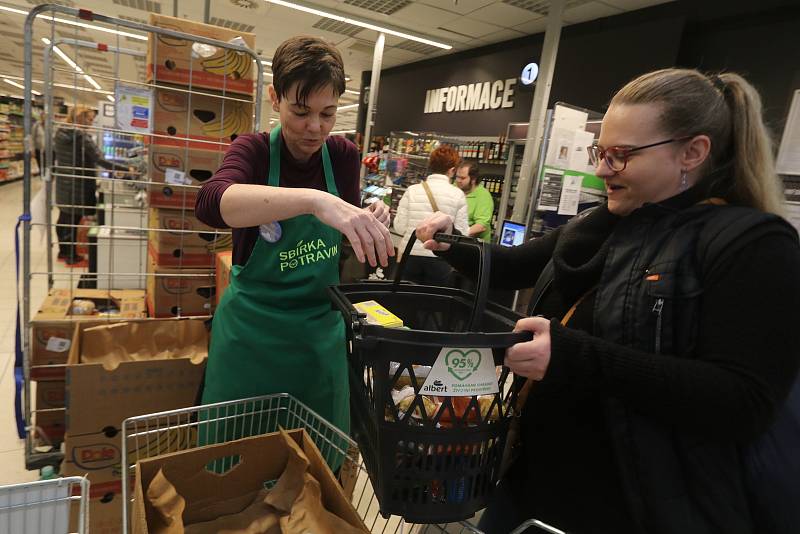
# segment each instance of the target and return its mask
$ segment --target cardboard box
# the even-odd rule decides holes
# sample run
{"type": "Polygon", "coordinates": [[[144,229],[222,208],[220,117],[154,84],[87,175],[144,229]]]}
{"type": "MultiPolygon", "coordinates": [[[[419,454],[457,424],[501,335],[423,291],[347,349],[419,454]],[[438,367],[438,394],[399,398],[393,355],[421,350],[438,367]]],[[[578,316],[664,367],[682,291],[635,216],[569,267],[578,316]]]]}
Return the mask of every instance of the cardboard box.
{"type": "MultiPolygon", "coordinates": [[[[290,450],[279,432],[165,455],[137,462],[136,467],[132,525],[134,534],[146,534],[157,531],[163,524],[146,495],[151,482],[158,472],[163,469],[179,495],[185,499],[186,505],[182,515],[187,524],[215,519],[222,516],[237,513],[253,499],[254,494],[263,488],[264,481],[279,479],[287,465],[290,450]],[[241,462],[223,474],[208,472],[206,467],[215,460],[238,455],[241,462]]],[[[286,434],[300,446],[309,461],[309,473],[319,482],[322,503],[326,509],[351,525],[354,531],[369,532],[328,467],[314,443],[304,430],[293,430],[286,434]]]]}
{"type": "MultiPolygon", "coordinates": [[[[177,319],[128,321],[112,325],[96,325],[80,324],[75,332],[67,366],[66,424],[65,451],[62,473],[70,475],[89,474],[92,483],[120,481],[122,465],[121,425],[125,418],[195,405],[198,396],[208,350],[208,333],[203,319],[177,319]]],[[[146,447],[149,452],[160,452],[176,442],[155,436],[150,440],[141,437],[133,447],[146,447]]],[[[183,437],[188,439],[189,431],[181,430],[183,437]]]]}
{"type": "Polygon", "coordinates": [[[151,317],[162,318],[182,316],[191,316],[210,315],[216,306],[214,269],[179,269],[172,267],[159,266],[150,258],[148,272],[153,275],[148,276],[147,296],[146,300],[149,313],[151,317]]]}
{"type": "Polygon", "coordinates": [[[149,225],[149,248],[151,256],[157,265],[179,267],[214,267],[214,254],[218,251],[230,249],[232,245],[231,233],[221,233],[217,230],[200,222],[194,215],[194,210],[186,211],[154,208],[150,210],[149,225]]]}
{"type": "Polygon", "coordinates": [[[64,380],[64,365],[67,361],[68,354],[76,323],[82,321],[94,321],[104,318],[111,320],[121,318],[141,318],[146,316],[144,292],[139,290],[52,289],[31,322],[31,380],[64,380]],[[105,308],[110,305],[119,310],[119,314],[107,315],[71,315],[71,304],[74,299],[93,300],[99,308],[105,308]]]}
{"type": "Polygon", "coordinates": [[[42,381],[36,383],[36,409],[40,409],[65,408],[65,381],[42,381]]]}
{"type": "Polygon", "coordinates": [[[199,94],[192,94],[177,88],[162,87],[155,89],[153,121],[153,133],[164,136],[158,139],[158,144],[186,148],[209,150],[220,150],[230,143],[231,136],[253,132],[253,104],[240,99],[205,93],[199,94]]]}
{"type": "Polygon", "coordinates": [[[36,410],[34,414],[34,422],[35,428],[34,435],[39,445],[56,445],[64,441],[65,437],[66,427],[65,421],[66,417],[64,408],[55,408],[51,409],[36,410]]]}
{"type": "Polygon", "coordinates": [[[230,282],[232,267],[232,251],[224,251],[216,254],[216,303],[218,305],[226,288],[229,286],[230,282]]]}
{"type": "Polygon", "coordinates": [[[148,176],[151,182],[159,182],[148,186],[149,206],[154,207],[181,208],[194,209],[199,186],[212,177],[221,164],[224,154],[223,150],[212,150],[192,149],[182,146],[172,146],[157,144],[149,144],[148,149],[149,172],[148,176]]]}
{"type": "MultiPolygon", "coordinates": [[[[96,484],[90,480],[90,486],[88,506],[88,523],[87,532],[94,534],[122,534],[122,495],[119,488],[119,483],[106,483],[96,484]]],[[[70,532],[78,532],[78,524],[79,504],[76,500],[72,502],[70,514],[70,532]]]]}
{"type": "MultiPolygon", "coordinates": [[[[148,44],[147,57],[147,80],[185,85],[191,84],[193,88],[212,89],[251,95],[254,89],[255,69],[261,66],[254,63],[249,55],[222,49],[210,48],[205,45],[193,47],[194,42],[155,34],[151,34],[148,44]]],[[[216,26],[150,13],[150,25],[217,40],[227,43],[238,37],[244,40],[244,45],[251,49],[255,49],[255,34],[240,32],[216,26]]]]}

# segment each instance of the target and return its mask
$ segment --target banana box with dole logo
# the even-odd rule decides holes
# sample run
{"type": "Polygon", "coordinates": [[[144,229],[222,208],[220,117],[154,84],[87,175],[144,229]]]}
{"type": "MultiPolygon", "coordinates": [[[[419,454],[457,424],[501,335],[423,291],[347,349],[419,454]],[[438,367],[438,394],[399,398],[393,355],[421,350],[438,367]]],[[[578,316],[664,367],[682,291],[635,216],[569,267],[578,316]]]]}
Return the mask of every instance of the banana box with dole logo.
{"type": "Polygon", "coordinates": [[[199,316],[210,315],[216,307],[216,297],[215,272],[213,268],[207,269],[196,268],[192,269],[171,267],[157,265],[151,256],[148,262],[147,291],[146,300],[147,308],[150,317],[165,318],[183,316],[199,316]]]}
{"type": "Polygon", "coordinates": [[[208,226],[197,219],[191,209],[187,211],[159,208],[151,208],[149,218],[149,251],[151,256],[159,266],[213,268],[215,261],[215,253],[232,248],[232,239],[229,231],[221,231],[208,226]]]}
{"type": "Polygon", "coordinates": [[[221,150],[231,142],[231,136],[253,132],[253,105],[251,97],[232,95],[225,96],[209,93],[190,93],[185,89],[160,86],[154,92],[153,115],[153,133],[159,135],[155,140],[156,144],[185,148],[207,150],[221,150]]]}
{"type": "MultiPolygon", "coordinates": [[[[255,69],[261,66],[254,63],[252,56],[243,53],[194,42],[151,33],[148,40],[147,59],[147,82],[179,84],[195,88],[216,90],[239,94],[252,95],[256,76],[255,69]]],[[[151,13],[150,18],[150,25],[212,39],[227,43],[243,45],[251,49],[255,49],[255,35],[251,33],[241,32],[217,26],[151,13]]]]}
{"type": "MultiPolygon", "coordinates": [[[[120,491],[121,473],[126,461],[122,456],[121,425],[125,419],[139,415],[193,406],[197,398],[207,358],[209,336],[204,319],[193,318],[155,320],[149,319],[128,321],[107,325],[80,324],[73,337],[67,368],[65,453],[61,473],[72,475],[88,474],[92,486],[101,483],[116,483],[109,491],[120,491]]],[[[163,453],[170,444],[186,446],[196,440],[195,429],[174,421],[168,426],[165,422],[163,432],[153,432],[128,441],[128,462],[138,456],[149,457],[163,453]]]]}
{"type": "Polygon", "coordinates": [[[402,320],[374,300],[369,300],[352,305],[361,313],[366,315],[367,324],[391,328],[400,328],[404,326],[402,320]]]}
{"type": "Polygon", "coordinates": [[[151,183],[148,187],[149,206],[154,207],[194,209],[199,187],[213,176],[222,163],[224,153],[221,146],[209,145],[209,148],[217,148],[217,150],[192,149],[181,146],[169,146],[158,144],[151,144],[147,147],[148,155],[148,175],[151,183]]]}

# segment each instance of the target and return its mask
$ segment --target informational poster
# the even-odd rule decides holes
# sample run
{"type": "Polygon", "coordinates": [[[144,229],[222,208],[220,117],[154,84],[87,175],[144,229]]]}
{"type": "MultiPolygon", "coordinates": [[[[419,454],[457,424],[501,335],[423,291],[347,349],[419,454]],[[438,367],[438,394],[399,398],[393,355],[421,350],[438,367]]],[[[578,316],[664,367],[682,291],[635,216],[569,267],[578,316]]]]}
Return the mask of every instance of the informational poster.
{"type": "Polygon", "coordinates": [[[539,201],[537,209],[541,211],[556,211],[559,209],[562,186],[564,178],[564,171],[556,169],[545,169],[542,179],[541,191],[539,197],[539,201]]]}
{"type": "Polygon", "coordinates": [[[152,130],[153,96],[152,90],[145,88],[126,85],[119,83],[116,86],[116,128],[122,130],[144,134],[149,134],[152,130]]]}
{"type": "Polygon", "coordinates": [[[588,113],[584,111],[579,110],[560,104],[556,104],[554,108],[553,123],[553,128],[555,128],[572,131],[585,130],[588,117],[588,113]]]}
{"type": "Polygon", "coordinates": [[[796,90],[794,94],[788,117],[786,123],[776,163],[777,173],[791,175],[800,175],[800,90],[796,90]]]}
{"type": "Polygon", "coordinates": [[[581,192],[581,187],[583,179],[581,175],[571,174],[567,172],[563,177],[558,208],[558,214],[563,215],[577,215],[581,192]]]}
{"type": "Polygon", "coordinates": [[[576,130],[572,130],[552,127],[545,164],[549,166],[564,169],[568,169],[571,155],[574,150],[576,130]]]}
{"type": "Polygon", "coordinates": [[[594,174],[596,168],[590,163],[588,149],[594,141],[594,133],[586,131],[575,131],[574,138],[573,149],[568,162],[567,169],[594,174]]]}

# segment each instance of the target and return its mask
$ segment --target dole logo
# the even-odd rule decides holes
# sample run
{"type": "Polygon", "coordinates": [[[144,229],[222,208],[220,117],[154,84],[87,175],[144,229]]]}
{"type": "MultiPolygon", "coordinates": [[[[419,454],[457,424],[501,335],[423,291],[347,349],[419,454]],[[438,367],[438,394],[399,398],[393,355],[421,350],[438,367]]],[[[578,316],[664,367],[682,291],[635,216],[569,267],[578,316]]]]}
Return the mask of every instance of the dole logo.
{"type": "MultiPolygon", "coordinates": [[[[168,217],[163,220],[163,225],[166,229],[171,230],[192,230],[191,224],[188,220],[184,220],[178,217],[168,217]]],[[[177,235],[181,235],[178,232],[177,235]]]]}
{"type": "Polygon", "coordinates": [[[120,453],[119,448],[111,444],[106,443],[102,444],[95,444],[77,447],[73,449],[72,459],[74,464],[79,467],[89,470],[98,470],[110,467],[120,462],[120,453]]]}
{"type": "Polygon", "coordinates": [[[165,278],[163,281],[163,287],[166,292],[173,294],[185,293],[188,292],[190,284],[188,279],[183,277],[179,278],[165,278]]]}
{"type": "Polygon", "coordinates": [[[43,393],[43,399],[47,404],[54,405],[63,405],[65,398],[65,390],[53,389],[52,390],[48,390],[43,393]]]}
{"type": "Polygon", "coordinates": [[[162,172],[165,172],[167,168],[175,168],[182,169],[184,165],[182,159],[175,155],[167,153],[162,153],[156,152],[154,155],[154,164],[157,169],[162,172]]]}

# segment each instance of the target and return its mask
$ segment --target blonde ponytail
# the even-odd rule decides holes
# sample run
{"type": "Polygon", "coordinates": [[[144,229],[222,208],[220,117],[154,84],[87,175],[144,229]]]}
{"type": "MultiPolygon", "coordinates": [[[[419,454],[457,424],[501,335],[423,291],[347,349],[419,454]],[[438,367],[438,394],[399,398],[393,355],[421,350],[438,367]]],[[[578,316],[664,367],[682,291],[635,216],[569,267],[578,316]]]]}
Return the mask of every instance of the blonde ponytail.
{"type": "Polygon", "coordinates": [[[784,196],[780,181],[775,169],[775,160],[773,142],[763,122],[761,100],[757,90],[742,77],[734,73],[726,73],[719,76],[725,85],[725,95],[731,109],[731,134],[734,181],[734,189],[737,197],[745,204],[750,205],[763,211],[784,215],[784,196]]]}
{"type": "Polygon", "coordinates": [[[784,205],[780,180],[775,170],[774,155],[771,139],[763,120],[761,101],[757,91],[743,78],[735,73],[707,76],[694,69],[680,69],[670,68],[647,73],[626,84],[612,99],[612,104],[655,104],[663,106],[661,121],[665,133],[674,137],[706,134],[711,140],[711,154],[705,169],[707,175],[730,166],[726,199],[733,204],[749,206],[763,211],[783,215],[784,205]]]}

